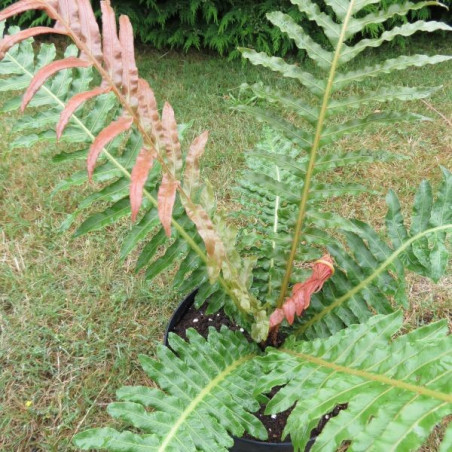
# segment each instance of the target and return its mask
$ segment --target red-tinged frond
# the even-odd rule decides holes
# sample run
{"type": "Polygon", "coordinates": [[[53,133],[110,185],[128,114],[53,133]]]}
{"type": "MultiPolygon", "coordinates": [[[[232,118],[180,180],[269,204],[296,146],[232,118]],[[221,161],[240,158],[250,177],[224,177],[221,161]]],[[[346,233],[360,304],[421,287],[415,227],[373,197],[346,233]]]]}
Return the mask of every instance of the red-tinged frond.
{"type": "Polygon", "coordinates": [[[132,25],[128,17],[124,15],[121,15],[119,21],[120,27],[119,36],[121,47],[123,71],[123,87],[132,104],[133,108],[138,106],[138,71],[135,60],[134,41],[133,30],[132,25]]]}
{"type": "Polygon", "coordinates": [[[73,33],[78,37],[80,37],[81,31],[81,27],[80,23],[78,10],[77,1],[71,0],[58,0],[58,12],[60,17],[55,25],[55,30],[65,30],[70,28],[73,33]]]}
{"type": "Polygon", "coordinates": [[[57,137],[58,141],[60,139],[66,126],[70,119],[73,113],[85,102],[90,99],[99,95],[104,94],[111,90],[111,88],[98,87],[90,91],[79,93],[75,95],[70,99],[65,108],[62,112],[56,129],[57,137]]]}
{"type": "Polygon", "coordinates": [[[117,28],[115,14],[111,6],[109,1],[101,1],[103,32],[103,55],[105,64],[114,84],[118,87],[120,87],[122,83],[122,64],[120,43],[117,34],[117,28]]]}
{"type": "Polygon", "coordinates": [[[143,193],[143,189],[149,173],[152,168],[156,156],[156,152],[146,148],[142,148],[138,156],[135,165],[132,170],[131,177],[130,198],[132,217],[132,221],[135,221],[142,203],[143,193]]]}
{"type": "Polygon", "coordinates": [[[172,171],[176,174],[178,173],[182,166],[182,160],[181,147],[178,136],[177,124],[172,106],[167,102],[165,102],[162,114],[162,122],[164,137],[164,144],[167,152],[168,160],[171,166],[172,171]]]}
{"type": "Polygon", "coordinates": [[[55,33],[67,35],[67,32],[62,30],[56,30],[50,27],[35,27],[28,29],[23,30],[13,35],[8,35],[0,41],[0,59],[2,59],[7,51],[13,46],[18,43],[28,38],[43,34],[51,33],[55,33]]]}
{"type": "Polygon", "coordinates": [[[167,236],[170,237],[171,235],[171,226],[172,214],[176,197],[177,189],[179,184],[177,180],[172,179],[166,172],[163,176],[162,182],[159,188],[158,195],[158,212],[160,220],[165,231],[167,236]]]}
{"type": "Polygon", "coordinates": [[[95,165],[98,157],[102,151],[104,147],[120,134],[130,129],[133,123],[133,118],[122,117],[117,120],[113,122],[100,132],[92,144],[89,153],[87,161],[87,167],[90,180],[91,180],[95,165]]]}
{"type": "Polygon", "coordinates": [[[0,13],[0,21],[3,21],[15,15],[31,10],[45,10],[49,17],[56,20],[57,16],[56,8],[59,0],[49,0],[45,2],[41,0],[21,0],[17,2],[4,9],[0,13]]]}
{"type": "Polygon", "coordinates": [[[211,280],[215,280],[220,272],[225,255],[225,246],[216,232],[213,224],[207,213],[202,206],[198,205],[191,207],[186,203],[184,205],[187,215],[195,225],[199,234],[204,242],[209,260],[209,276],[211,280]]]}
{"type": "Polygon", "coordinates": [[[61,70],[73,68],[85,68],[90,66],[90,63],[75,57],[71,57],[61,60],[55,61],[42,68],[36,73],[24,95],[21,106],[22,111],[24,111],[26,107],[36,93],[46,81],[50,77],[61,70]]]}
{"type": "Polygon", "coordinates": [[[190,147],[186,158],[186,162],[184,172],[184,187],[188,193],[191,193],[192,189],[198,182],[200,175],[199,161],[205,150],[205,148],[208,138],[208,131],[205,131],[193,141],[190,147]]]}
{"type": "MultiPolygon", "coordinates": [[[[81,34],[82,40],[88,48],[91,54],[97,61],[102,62],[102,56],[101,37],[98,25],[91,5],[90,0],[78,0],[79,8],[79,14],[81,26],[81,34]]],[[[86,56],[83,52],[81,56],[83,60],[86,56]]]]}
{"type": "Polygon", "coordinates": [[[157,143],[163,140],[163,127],[161,122],[157,104],[154,93],[147,81],[143,79],[139,79],[138,86],[139,104],[138,108],[143,127],[146,132],[151,134],[157,143]]]}
{"type": "Polygon", "coordinates": [[[275,310],[270,317],[270,328],[275,328],[286,318],[290,326],[294,321],[295,315],[299,316],[309,307],[312,294],[321,290],[324,284],[334,273],[333,259],[327,254],[313,264],[313,269],[312,274],[305,282],[295,284],[292,291],[292,296],[285,301],[282,307],[275,310]]]}

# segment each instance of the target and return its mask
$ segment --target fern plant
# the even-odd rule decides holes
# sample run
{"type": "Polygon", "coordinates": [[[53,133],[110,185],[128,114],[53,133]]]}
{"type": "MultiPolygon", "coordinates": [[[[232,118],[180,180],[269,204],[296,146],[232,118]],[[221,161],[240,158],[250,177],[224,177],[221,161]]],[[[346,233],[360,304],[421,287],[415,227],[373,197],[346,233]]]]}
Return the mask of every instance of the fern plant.
{"type": "MultiPolygon", "coordinates": [[[[248,86],[255,96],[270,103],[265,109],[249,105],[239,108],[270,124],[271,129],[258,148],[247,157],[249,167],[237,191],[246,218],[256,219],[240,235],[217,213],[211,185],[200,178],[199,162],[209,138],[205,131],[182,152],[181,133],[170,104],[165,103],[161,112],[148,82],[138,77],[133,46],[133,31],[127,15],[119,18],[119,36],[115,16],[109,0],[102,1],[102,34],[88,0],[20,0],[0,13],[0,21],[30,10],[43,10],[55,23],[54,27],[11,28],[0,42],[0,91],[26,90],[23,97],[14,98],[2,107],[4,111],[30,106],[47,108],[24,116],[15,127],[21,135],[12,146],[30,146],[39,141],[67,141],[72,147],[54,158],[57,162],[87,158],[87,173],[76,173],[56,188],[68,189],[92,179],[103,183],[102,188],[84,200],[62,227],[69,228],[74,218],[99,200],[110,206],[86,219],[75,235],[99,229],[130,213],[135,224],[120,250],[123,258],[141,242],[146,241],[137,264],[150,279],[177,263],[174,285],[184,292],[198,288],[196,304],[208,303],[209,313],[222,308],[263,346],[270,345],[281,327],[290,336],[280,349],[250,344],[241,333],[211,331],[207,340],[189,330],[187,343],[174,335],[169,339],[172,351],[161,346],[157,360],[141,357],[143,368],[160,388],[126,387],[117,392],[121,402],[111,404],[108,412],[134,428],[120,432],[111,428],[94,429],[75,436],[77,447],[116,450],[226,450],[244,432],[264,441],[267,433],[254,413],[262,403],[271,414],[295,406],[285,428],[297,451],[306,446],[307,436],[323,414],[342,408],[313,445],[316,450],[339,447],[345,442],[359,449],[376,446],[380,450],[405,450],[421,446],[431,430],[452,408],[447,386],[452,356],[443,321],[392,340],[401,328],[401,314],[393,310],[408,303],[405,289],[406,269],[438,281],[448,265],[447,233],[452,229],[452,174],[442,167],[443,179],[435,197],[428,181],[421,184],[415,198],[410,228],[406,228],[396,194],[388,193],[387,239],[361,221],[345,219],[326,210],[321,201],[329,197],[366,192],[364,186],[325,183],[325,172],[347,165],[400,158],[394,155],[356,151],[340,154],[330,148],[339,138],[373,124],[427,120],[422,116],[409,113],[386,112],[340,121],[345,111],[376,101],[423,99],[437,88],[390,87],[351,98],[341,92],[342,88],[383,73],[450,60],[449,56],[409,55],[383,61],[374,67],[347,69],[351,61],[364,50],[418,31],[451,30],[445,23],[420,21],[393,28],[372,39],[358,39],[365,26],[385,23],[394,16],[402,17],[433,2],[405,4],[365,14],[363,8],[376,6],[375,0],[327,0],[325,11],[309,0],[292,0],[293,4],[322,30],[326,46],[315,41],[288,15],[276,12],[267,17],[315,62],[319,70],[311,74],[295,64],[248,49],[240,49],[246,58],[300,82],[312,99],[297,99],[261,85],[248,86]],[[36,56],[29,38],[45,33],[67,35],[74,43],[59,60],[52,45],[42,45],[36,56]],[[311,272],[299,271],[300,264],[313,260],[311,272]],[[270,401],[269,390],[282,386],[270,401]],[[288,111],[296,122],[286,119],[288,111]]],[[[452,445],[450,428],[444,438],[445,451],[452,445]]]]}

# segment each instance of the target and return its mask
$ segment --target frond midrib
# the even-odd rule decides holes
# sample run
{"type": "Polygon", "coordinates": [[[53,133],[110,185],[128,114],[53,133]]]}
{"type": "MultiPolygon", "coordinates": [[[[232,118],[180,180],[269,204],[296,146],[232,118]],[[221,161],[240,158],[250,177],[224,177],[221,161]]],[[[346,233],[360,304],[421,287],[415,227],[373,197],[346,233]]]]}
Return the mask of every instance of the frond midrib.
{"type": "Polygon", "coordinates": [[[307,354],[288,349],[283,348],[278,350],[282,353],[286,353],[297,358],[336,372],[357,376],[366,380],[385,384],[385,385],[429,397],[449,403],[452,403],[452,394],[445,393],[429,389],[424,386],[417,385],[392,378],[383,375],[341,365],[307,354]]]}
{"type": "Polygon", "coordinates": [[[241,365],[257,357],[257,354],[253,353],[242,357],[228,366],[205,386],[184,410],[171,429],[163,440],[158,450],[160,452],[164,452],[179,429],[190,415],[214,389],[216,387],[241,365]]]}

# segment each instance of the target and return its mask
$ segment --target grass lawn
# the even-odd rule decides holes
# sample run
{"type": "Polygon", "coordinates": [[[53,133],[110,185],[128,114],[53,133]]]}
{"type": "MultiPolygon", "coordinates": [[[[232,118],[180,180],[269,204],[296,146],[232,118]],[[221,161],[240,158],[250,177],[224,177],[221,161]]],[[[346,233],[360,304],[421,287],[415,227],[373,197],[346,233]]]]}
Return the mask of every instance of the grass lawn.
{"type": "MultiPolygon", "coordinates": [[[[59,234],[58,227],[65,218],[92,189],[88,186],[76,191],[52,194],[52,188],[84,163],[63,166],[51,164],[51,156],[57,150],[43,147],[10,151],[8,145],[17,116],[9,114],[0,117],[0,362],[0,451],[71,451],[70,440],[74,434],[89,427],[113,424],[105,409],[119,387],[125,384],[151,384],[140,370],[136,355],[142,353],[151,354],[162,338],[163,329],[180,296],[169,289],[169,277],[159,277],[150,284],[134,272],[134,256],[121,265],[118,255],[121,239],[130,227],[128,220],[100,232],[72,240],[71,231],[59,234]]],[[[261,81],[276,84],[296,95],[297,87],[289,82],[279,80],[267,71],[205,54],[162,52],[141,49],[139,61],[140,74],[151,82],[161,106],[166,99],[172,103],[179,122],[193,121],[192,135],[206,129],[211,132],[203,170],[217,189],[220,205],[226,209],[230,205],[229,190],[242,163],[242,153],[257,141],[262,126],[253,119],[233,112],[229,108],[238,96],[240,83],[261,81]]],[[[398,192],[403,202],[411,203],[415,189],[422,179],[429,178],[435,185],[440,179],[439,165],[452,167],[452,63],[410,69],[367,84],[369,88],[387,84],[443,87],[426,103],[420,101],[399,107],[430,116],[433,121],[420,124],[373,128],[366,132],[340,141],[334,145],[341,149],[361,148],[393,151],[410,156],[409,160],[347,169],[334,175],[346,181],[364,181],[373,189],[385,193],[390,187],[398,192]]],[[[450,273],[436,286],[420,278],[411,278],[410,292],[413,303],[406,316],[411,325],[423,324],[439,318],[451,318],[452,278],[450,273]]],[[[385,210],[384,201],[372,195],[331,201],[331,208],[382,226],[385,210]]],[[[407,49],[407,53],[451,54],[452,43],[439,36],[416,41],[407,49]]],[[[432,435],[425,450],[436,450],[438,435],[432,435]]],[[[371,64],[378,56],[378,52],[368,52],[365,64],[371,64]]],[[[370,105],[367,109],[396,109],[396,105],[370,105]]],[[[397,54],[400,50],[385,46],[382,51],[397,54]]],[[[8,98],[2,95],[0,103],[8,98]]]]}

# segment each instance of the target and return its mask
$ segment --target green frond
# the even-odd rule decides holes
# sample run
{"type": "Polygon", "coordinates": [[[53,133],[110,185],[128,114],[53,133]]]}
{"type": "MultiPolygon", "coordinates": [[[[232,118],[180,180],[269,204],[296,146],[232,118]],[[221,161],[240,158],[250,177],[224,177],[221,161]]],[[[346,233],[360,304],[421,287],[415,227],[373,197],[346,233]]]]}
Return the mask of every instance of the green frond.
{"type": "Polygon", "coordinates": [[[316,207],[319,200],[324,200],[333,197],[339,197],[345,195],[357,195],[365,192],[372,193],[376,193],[373,191],[371,191],[362,184],[352,183],[339,183],[333,184],[313,183],[311,188],[311,192],[310,203],[315,205],[312,207],[316,207]]]}
{"type": "Polygon", "coordinates": [[[182,240],[177,240],[165,250],[165,252],[154,264],[149,266],[146,272],[146,279],[151,280],[157,276],[163,271],[174,264],[177,259],[181,259],[182,256],[186,255],[189,249],[189,246],[185,240],[181,239],[182,240]]]}
{"type": "Polygon", "coordinates": [[[408,1],[404,3],[396,3],[391,5],[386,9],[379,10],[376,12],[368,14],[361,18],[353,18],[348,27],[346,37],[348,39],[357,33],[361,32],[370,25],[373,25],[385,22],[393,17],[397,15],[402,16],[406,16],[409,12],[421,9],[430,6],[438,6],[438,1],[428,1],[413,3],[408,1]]]}
{"type": "Polygon", "coordinates": [[[333,58],[333,53],[325,50],[322,46],[315,42],[289,15],[277,12],[267,14],[267,18],[282,31],[286,33],[294,42],[300,50],[306,50],[310,58],[322,69],[327,69],[331,66],[333,58]]]}
{"type": "Polygon", "coordinates": [[[387,74],[397,70],[403,70],[411,66],[420,67],[430,64],[436,64],[451,60],[452,56],[448,56],[438,55],[434,56],[420,55],[414,55],[410,56],[401,56],[393,59],[389,59],[380,64],[369,66],[357,71],[352,71],[342,74],[338,74],[334,83],[334,90],[337,91],[343,88],[353,82],[359,82],[369,78],[377,77],[382,74],[387,74]]]}
{"type": "Polygon", "coordinates": [[[373,124],[390,124],[405,121],[425,121],[430,119],[426,117],[418,114],[411,113],[385,112],[383,113],[373,113],[363,118],[355,119],[350,120],[338,125],[335,125],[325,128],[321,136],[321,144],[324,146],[337,141],[342,137],[358,131],[363,130],[373,124]]]}
{"type": "Polygon", "coordinates": [[[394,337],[402,327],[403,316],[400,312],[387,316],[375,316],[365,324],[351,327],[327,339],[306,342],[288,341],[279,349],[270,349],[262,360],[265,375],[258,384],[255,394],[266,394],[275,386],[283,386],[267,405],[267,414],[280,412],[295,405],[286,425],[285,434],[290,436],[296,450],[304,450],[311,433],[325,414],[333,412],[336,407],[340,407],[336,415],[330,416],[311,450],[316,451],[334,451],[346,441],[350,441],[352,449],[361,450],[372,449],[390,451],[417,450],[424,442],[437,423],[450,413],[452,408],[452,398],[449,391],[452,337],[447,335],[446,321],[442,321],[417,330],[411,334],[394,337]]]}
{"type": "Polygon", "coordinates": [[[324,153],[318,158],[315,170],[315,174],[346,166],[362,163],[387,162],[407,159],[407,156],[399,155],[390,152],[378,150],[378,151],[360,150],[362,151],[349,151],[324,153]]]}
{"type": "Polygon", "coordinates": [[[310,91],[317,96],[321,96],[326,86],[325,81],[318,79],[308,72],[302,70],[296,65],[286,63],[282,58],[276,57],[271,57],[262,52],[257,52],[251,49],[239,48],[243,57],[249,60],[254,65],[261,65],[273,71],[281,74],[285,77],[297,80],[310,91]]]}
{"type": "Polygon", "coordinates": [[[398,36],[402,36],[407,37],[419,31],[426,32],[433,32],[438,30],[451,31],[452,27],[442,22],[428,21],[429,22],[422,21],[418,21],[413,23],[408,23],[384,32],[378,38],[372,39],[364,39],[352,47],[345,47],[341,53],[340,62],[342,64],[351,60],[367,48],[374,48],[379,47],[382,43],[391,41],[398,36]]]}
{"type": "Polygon", "coordinates": [[[241,89],[246,90],[250,90],[253,94],[259,98],[278,105],[284,108],[285,110],[294,112],[300,117],[312,124],[316,123],[318,115],[318,109],[310,106],[304,101],[291,96],[289,97],[281,92],[272,88],[273,87],[266,86],[260,83],[257,83],[252,85],[242,84],[241,89]]]}
{"type": "Polygon", "coordinates": [[[309,134],[302,131],[287,120],[283,119],[279,116],[277,116],[267,109],[256,107],[241,105],[236,107],[237,112],[238,111],[246,112],[253,115],[257,119],[270,125],[275,130],[298,145],[300,149],[306,150],[312,146],[312,138],[309,134]]]}
{"type": "Polygon", "coordinates": [[[95,214],[86,219],[74,234],[74,238],[90,232],[102,229],[116,222],[120,219],[130,214],[130,202],[128,196],[115,203],[103,211],[95,214]]]}
{"type": "MultiPolygon", "coordinates": [[[[117,393],[118,402],[111,403],[108,408],[109,414],[134,430],[119,430],[110,428],[92,429],[76,435],[74,444],[83,450],[96,449],[115,451],[178,451],[185,450],[226,451],[233,443],[231,435],[242,436],[245,430],[263,440],[266,432],[259,420],[250,414],[259,408],[258,400],[268,400],[266,396],[275,386],[282,386],[267,404],[266,414],[276,414],[294,406],[284,433],[290,436],[296,450],[303,450],[313,431],[326,413],[338,412],[328,419],[312,450],[335,450],[346,440],[359,450],[377,446],[381,450],[414,450],[421,446],[437,423],[450,413],[452,401],[448,388],[452,360],[451,343],[446,321],[440,321],[401,335],[403,317],[400,312],[390,315],[372,317],[366,324],[352,326],[326,339],[304,342],[291,338],[279,349],[268,348],[263,355],[255,344],[249,344],[242,335],[223,328],[221,333],[211,329],[207,341],[192,329],[187,331],[189,343],[174,335],[170,336],[170,350],[162,346],[157,350],[157,360],[142,356],[140,360],[145,372],[159,387],[131,386],[123,387],[117,393]],[[255,375],[261,375],[256,384],[255,375]]],[[[446,432],[445,445],[450,441],[446,432]]]]}
{"type": "Polygon", "coordinates": [[[92,429],[76,435],[75,445],[84,450],[95,449],[106,449],[112,451],[134,450],[155,451],[227,451],[233,444],[232,435],[241,437],[245,431],[259,439],[266,439],[267,432],[257,417],[251,414],[260,407],[253,395],[258,364],[256,357],[260,354],[257,345],[248,343],[240,333],[235,333],[223,327],[220,333],[211,328],[207,341],[193,330],[187,330],[188,344],[176,335],[170,335],[169,342],[171,350],[161,345],[157,351],[157,361],[142,355],[140,361],[146,374],[158,385],[159,389],[140,386],[121,388],[116,395],[120,401],[109,404],[108,411],[110,415],[132,427],[135,432],[110,429],[92,429]]]}
{"type": "Polygon", "coordinates": [[[400,209],[400,205],[396,196],[391,190],[387,197],[387,201],[389,208],[386,218],[388,233],[394,248],[400,247],[407,241],[417,236],[421,235],[405,253],[402,257],[403,263],[407,268],[431,279],[437,282],[446,270],[449,255],[445,240],[447,232],[452,226],[452,212],[450,206],[452,198],[452,174],[445,168],[441,168],[443,173],[443,181],[439,189],[437,199],[433,203],[431,187],[427,182],[423,182],[416,194],[410,232],[406,229],[400,209]],[[438,227],[445,228],[431,234],[424,235],[424,231],[438,227]]]}
{"type": "Polygon", "coordinates": [[[139,243],[143,240],[160,224],[160,220],[156,209],[150,209],[142,218],[136,225],[134,225],[129,233],[125,238],[121,247],[120,256],[122,261],[137,247],[139,243]]]}
{"type": "Polygon", "coordinates": [[[303,13],[305,13],[310,20],[316,22],[318,26],[322,28],[325,34],[329,40],[331,44],[335,47],[339,40],[341,31],[340,24],[336,23],[329,15],[321,11],[317,3],[310,0],[291,0],[292,3],[298,6],[299,10],[303,13]]]}
{"type": "Polygon", "coordinates": [[[300,322],[297,332],[311,338],[329,335],[350,324],[350,319],[357,318],[361,322],[375,313],[387,313],[392,311],[391,300],[404,306],[407,304],[405,290],[405,268],[436,281],[446,272],[449,254],[447,245],[448,235],[452,230],[452,216],[450,205],[452,198],[452,174],[446,169],[442,168],[443,178],[434,201],[429,182],[422,182],[417,192],[414,203],[410,231],[406,228],[397,197],[392,191],[387,197],[388,209],[386,219],[389,241],[385,240],[367,224],[356,220],[352,221],[350,226],[345,225],[343,233],[346,243],[345,248],[338,244],[331,245],[327,248],[335,260],[337,267],[336,274],[327,283],[321,293],[314,296],[310,307],[300,322]]]}
{"type": "MultiPolygon", "coordinates": [[[[249,225],[240,237],[239,243],[245,253],[258,258],[253,271],[253,281],[252,290],[256,291],[260,300],[273,304],[281,283],[296,219],[299,198],[297,194],[303,186],[308,160],[305,156],[297,157],[298,148],[292,141],[285,139],[270,129],[266,129],[263,140],[251,151],[246,153],[247,168],[240,180],[240,185],[236,192],[238,201],[241,205],[240,217],[255,218],[255,222],[249,225]]],[[[315,171],[306,216],[306,226],[302,235],[302,241],[297,252],[297,262],[304,262],[318,259],[322,254],[322,246],[332,245],[338,241],[330,232],[341,228],[351,230],[356,228],[354,223],[337,215],[322,211],[322,204],[327,198],[371,192],[361,184],[345,184],[338,182],[326,184],[322,182],[324,173],[343,166],[370,163],[377,161],[389,161],[402,157],[386,152],[357,151],[359,152],[324,153],[319,157],[315,171]]],[[[305,271],[296,270],[291,279],[292,283],[301,282],[306,275],[305,271]]],[[[352,286],[348,285],[346,291],[352,286]]],[[[362,318],[367,319],[368,315],[362,318]]]]}
{"type": "MultiPolygon", "coordinates": [[[[297,47],[304,50],[320,69],[328,71],[323,80],[318,80],[313,74],[283,60],[247,49],[241,49],[243,56],[255,65],[261,65],[279,73],[284,77],[297,80],[321,101],[313,107],[309,95],[288,96],[259,85],[251,87],[254,96],[275,105],[275,110],[247,105],[237,108],[254,116],[291,141],[298,151],[290,163],[291,158],[266,158],[267,164],[272,160],[271,170],[260,169],[246,176],[241,191],[255,204],[246,206],[246,214],[259,218],[254,233],[248,236],[255,238],[255,244],[246,248],[252,253],[258,253],[256,273],[256,285],[263,296],[262,284],[268,288],[266,299],[272,299],[274,276],[281,277],[281,266],[286,259],[285,270],[276,306],[280,309],[295,281],[292,273],[300,257],[312,257],[316,254],[306,246],[328,244],[328,239],[309,232],[322,230],[313,222],[309,212],[320,209],[319,202],[331,196],[362,193],[366,189],[358,185],[341,186],[337,184],[324,184],[314,178],[320,171],[334,168],[334,162],[328,163],[323,148],[336,142],[348,134],[360,131],[371,125],[428,119],[418,114],[387,111],[369,114],[364,117],[343,120],[340,116],[342,112],[374,102],[421,99],[434,92],[435,88],[418,89],[403,87],[399,89],[389,87],[373,92],[350,96],[341,92],[350,84],[412,66],[419,67],[451,60],[451,56],[410,55],[389,59],[372,66],[340,72],[340,68],[368,48],[376,47],[399,36],[409,36],[416,32],[448,31],[452,28],[444,23],[424,20],[397,26],[385,32],[381,24],[388,22],[396,15],[400,18],[434,3],[428,1],[415,3],[407,2],[391,6],[381,5],[370,8],[378,0],[325,0],[327,7],[318,5],[309,0],[290,0],[322,29],[332,46],[327,45],[311,36],[305,24],[300,25],[289,15],[279,12],[269,14],[268,19],[292,40],[297,47]],[[373,39],[361,39],[358,34],[373,26],[377,33],[373,39]],[[264,269],[259,249],[270,259],[271,265],[264,269]],[[278,112],[278,108],[292,113],[290,121],[278,112]],[[281,178],[274,177],[275,169],[287,171],[281,178]],[[278,249],[278,245],[291,248],[289,253],[278,249]],[[279,224],[272,222],[272,208],[279,224]],[[284,241],[279,239],[280,234],[287,234],[284,241]],[[309,122],[305,129],[300,119],[309,122]],[[267,285],[265,271],[269,273],[267,285]],[[292,234],[290,245],[287,239],[292,234]]],[[[349,301],[361,305],[360,315],[344,313],[342,319],[325,319],[330,325],[323,323],[317,327],[317,334],[335,331],[338,325],[347,325],[350,319],[366,320],[374,308],[378,312],[390,312],[388,296],[404,302],[404,281],[400,271],[397,277],[386,272],[375,278],[373,287],[359,295],[360,299],[349,301]],[[387,284],[382,296],[374,297],[371,293],[380,294],[379,284],[387,284]]],[[[367,278],[378,261],[365,254],[366,242],[352,227],[346,238],[349,247],[358,246],[362,255],[351,258],[355,272],[355,282],[359,283],[360,277],[367,278]]],[[[435,254],[430,263],[430,275],[435,280],[444,268],[447,255],[442,239],[433,245],[435,254]],[[432,265],[439,268],[433,271],[432,265]]],[[[350,290],[350,273],[336,276],[337,285],[333,298],[340,299],[350,290]]],[[[416,244],[415,249],[420,261],[428,260],[424,255],[425,245],[416,244]]],[[[323,312],[326,306],[320,302],[316,310],[323,312]]],[[[314,315],[311,325],[319,319],[314,315]]],[[[406,249],[407,256],[415,253],[406,249]]],[[[360,157],[352,154],[350,160],[360,157]]]]}
{"type": "Polygon", "coordinates": [[[341,112],[346,111],[350,108],[358,108],[363,105],[367,105],[374,102],[384,102],[396,100],[408,101],[427,98],[440,89],[442,87],[422,88],[424,89],[399,86],[400,87],[388,88],[383,88],[373,92],[367,93],[362,96],[350,96],[333,100],[328,104],[328,115],[335,114],[341,112]]]}

